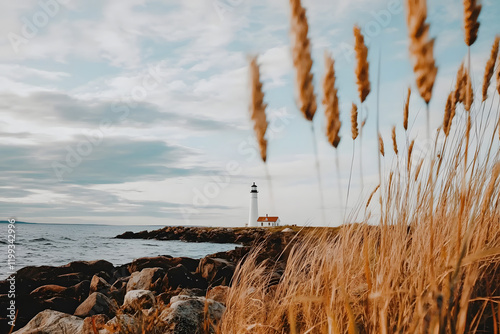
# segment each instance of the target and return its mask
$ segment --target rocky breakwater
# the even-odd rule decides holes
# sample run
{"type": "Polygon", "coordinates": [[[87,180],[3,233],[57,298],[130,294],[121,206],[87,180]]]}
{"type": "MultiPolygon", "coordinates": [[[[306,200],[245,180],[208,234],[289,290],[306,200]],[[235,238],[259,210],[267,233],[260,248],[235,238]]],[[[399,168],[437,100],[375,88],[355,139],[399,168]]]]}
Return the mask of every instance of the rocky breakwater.
{"type": "Polygon", "coordinates": [[[122,239],[145,239],[168,240],[179,240],[189,242],[233,243],[250,246],[265,240],[273,236],[281,235],[285,227],[265,228],[223,228],[201,227],[168,226],[157,230],[136,232],[136,233],[128,231],[115,237],[122,239]]]}
{"type": "MultiPolygon", "coordinates": [[[[160,329],[162,333],[209,333],[214,331],[225,309],[225,300],[237,264],[252,250],[252,246],[243,246],[230,251],[213,254],[201,259],[180,257],[162,256],[139,258],[125,265],[117,266],[103,260],[89,262],[77,261],[58,267],[46,266],[26,267],[16,272],[16,306],[18,311],[14,333],[20,334],[35,333],[98,333],[102,334],[123,332],[136,333],[148,332],[150,328],[160,329]]],[[[284,269],[288,246],[295,233],[276,231],[258,231],[231,233],[225,229],[200,232],[188,227],[186,236],[177,236],[175,240],[214,241],[206,238],[206,233],[211,233],[218,241],[223,236],[231,236],[230,242],[238,242],[249,245],[259,241],[257,261],[268,263],[278,280],[284,269]]],[[[185,229],[165,228],[149,235],[166,236],[185,229]]],[[[0,308],[6,310],[10,301],[6,294],[0,294],[0,308]]],[[[7,324],[8,320],[0,315],[1,333],[8,333],[10,329],[7,324]]],[[[0,281],[0,291],[8,291],[9,281],[0,281]]]]}

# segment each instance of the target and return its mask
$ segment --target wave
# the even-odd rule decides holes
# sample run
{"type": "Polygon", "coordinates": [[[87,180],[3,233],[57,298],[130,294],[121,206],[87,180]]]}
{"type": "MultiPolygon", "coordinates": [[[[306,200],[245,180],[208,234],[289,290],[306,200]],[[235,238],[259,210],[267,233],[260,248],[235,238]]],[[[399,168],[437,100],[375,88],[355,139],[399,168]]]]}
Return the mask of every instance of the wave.
{"type": "Polygon", "coordinates": [[[30,242],[52,242],[52,240],[48,239],[41,237],[43,238],[39,238],[31,239],[30,242]]]}

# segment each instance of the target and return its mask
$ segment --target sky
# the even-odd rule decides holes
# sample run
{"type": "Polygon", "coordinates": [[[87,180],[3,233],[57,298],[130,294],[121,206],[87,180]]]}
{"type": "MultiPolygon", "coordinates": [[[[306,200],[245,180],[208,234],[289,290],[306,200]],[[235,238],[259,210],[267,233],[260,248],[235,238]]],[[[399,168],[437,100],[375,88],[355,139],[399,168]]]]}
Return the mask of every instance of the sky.
{"type": "MultiPolygon", "coordinates": [[[[248,219],[250,185],[256,181],[259,191],[259,214],[279,215],[283,224],[340,225],[344,212],[354,210],[377,185],[375,115],[377,89],[380,95],[381,134],[389,144],[391,127],[396,124],[398,137],[403,143],[402,112],[408,86],[415,87],[408,47],[403,0],[302,0],[307,12],[314,64],[313,71],[319,107],[314,120],[315,135],[297,108],[291,52],[288,0],[108,0],[27,0],[22,1],[3,1],[0,7],[0,216],[31,222],[52,223],[243,226],[248,219]],[[349,203],[345,205],[353,148],[350,132],[350,105],[359,101],[355,84],[352,28],[355,23],[362,28],[369,50],[371,92],[363,108],[368,120],[361,146],[356,147],[349,203]],[[259,158],[249,116],[248,59],[256,54],[260,65],[268,117],[268,160],[265,166],[259,158]],[[321,89],[325,51],[334,55],[341,110],[341,143],[337,151],[326,142],[321,89]],[[318,150],[321,184],[320,192],[313,142],[318,150]],[[363,167],[361,183],[360,158],[361,154],[363,167]],[[380,69],[380,85],[375,84],[380,69]]],[[[467,52],[463,37],[461,1],[456,0],[431,0],[428,5],[430,32],[436,38],[435,55],[439,70],[430,107],[432,127],[440,126],[443,108],[457,69],[467,52]]],[[[473,82],[479,93],[484,68],[495,34],[500,33],[500,1],[484,0],[478,39],[471,51],[473,82]]],[[[424,103],[416,93],[411,96],[409,138],[421,138],[425,135],[424,103]]],[[[386,172],[395,162],[394,154],[388,148],[383,167],[386,172]]]]}

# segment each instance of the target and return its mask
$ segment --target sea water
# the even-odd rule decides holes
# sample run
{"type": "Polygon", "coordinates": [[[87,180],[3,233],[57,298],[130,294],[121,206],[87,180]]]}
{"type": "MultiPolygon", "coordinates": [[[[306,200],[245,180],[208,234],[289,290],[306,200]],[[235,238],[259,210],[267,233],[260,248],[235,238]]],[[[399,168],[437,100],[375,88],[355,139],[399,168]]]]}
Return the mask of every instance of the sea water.
{"type": "MultiPolygon", "coordinates": [[[[27,266],[38,266],[42,265],[59,266],[73,261],[84,260],[89,261],[102,259],[111,262],[116,266],[130,262],[136,258],[162,255],[179,256],[194,258],[201,258],[209,254],[234,249],[238,245],[230,244],[198,243],[191,243],[180,241],[170,241],[131,239],[117,239],[113,237],[126,231],[138,232],[138,231],[159,229],[163,226],[124,226],[69,224],[33,224],[15,223],[15,271],[27,266]]],[[[0,227],[0,246],[4,251],[0,253],[0,280],[7,278],[7,274],[10,270],[7,263],[8,259],[8,224],[2,223],[0,227]]]]}

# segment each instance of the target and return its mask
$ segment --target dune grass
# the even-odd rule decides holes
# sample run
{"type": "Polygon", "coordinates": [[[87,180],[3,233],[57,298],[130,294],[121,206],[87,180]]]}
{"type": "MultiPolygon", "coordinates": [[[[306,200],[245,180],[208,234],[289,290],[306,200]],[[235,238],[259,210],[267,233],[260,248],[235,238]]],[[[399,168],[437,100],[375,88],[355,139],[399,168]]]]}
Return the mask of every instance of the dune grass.
{"type": "MultiPolygon", "coordinates": [[[[287,259],[286,270],[278,283],[272,280],[272,267],[257,264],[258,249],[237,267],[219,332],[224,334],[255,333],[439,333],[500,332],[500,183],[499,140],[500,104],[494,98],[473,101],[474,88],[462,63],[454,90],[449,94],[446,108],[443,112],[443,126],[428,134],[433,141],[432,148],[422,156],[415,156],[414,147],[420,142],[408,138],[409,90],[401,99],[405,103],[402,112],[407,144],[398,146],[395,127],[391,134],[395,161],[393,167],[358,211],[364,219],[361,223],[343,225],[336,234],[328,233],[321,229],[305,234],[301,242],[294,244],[287,259]]],[[[437,72],[433,55],[434,40],[428,37],[429,24],[425,23],[425,0],[407,0],[410,39],[410,54],[414,60],[417,89],[428,106],[432,98],[432,88],[437,72]]],[[[481,8],[472,1],[465,1],[465,40],[469,49],[477,37],[479,24],[476,19],[481,8]]],[[[488,86],[495,67],[496,51],[492,51],[485,75],[488,86]]],[[[353,137],[357,137],[357,113],[353,113],[353,137]]],[[[388,159],[383,144],[380,137],[380,154],[388,159]]],[[[500,72],[497,65],[496,76],[500,87],[500,72]]],[[[484,97],[489,87],[482,87],[484,97]]]]}

